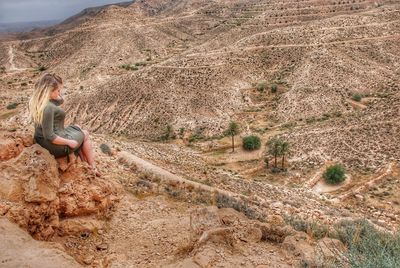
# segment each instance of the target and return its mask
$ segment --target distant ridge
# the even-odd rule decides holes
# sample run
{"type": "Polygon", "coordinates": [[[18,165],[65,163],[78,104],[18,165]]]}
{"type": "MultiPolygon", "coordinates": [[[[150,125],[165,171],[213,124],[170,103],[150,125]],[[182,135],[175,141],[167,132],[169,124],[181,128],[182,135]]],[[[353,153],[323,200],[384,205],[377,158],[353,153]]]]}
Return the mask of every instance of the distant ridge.
{"type": "Polygon", "coordinates": [[[0,23],[0,32],[7,33],[25,32],[33,30],[37,28],[49,27],[58,23],[62,21],[60,20],[46,20],[42,21],[36,21],[22,22],[4,23],[0,23]]]}
{"type": "Polygon", "coordinates": [[[100,13],[103,10],[108,7],[113,5],[121,7],[127,7],[135,2],[135,0],[131,1],[127,1],[118,3],[110,4],[100,6],[85,8],[80,12],[68,18],[63,21],[59,20],[54,21],[43,21],[20,23],[0,24],[0,39],[29,39],[44,36],[52,35],[66,31],[75,27],[100,13]]]}

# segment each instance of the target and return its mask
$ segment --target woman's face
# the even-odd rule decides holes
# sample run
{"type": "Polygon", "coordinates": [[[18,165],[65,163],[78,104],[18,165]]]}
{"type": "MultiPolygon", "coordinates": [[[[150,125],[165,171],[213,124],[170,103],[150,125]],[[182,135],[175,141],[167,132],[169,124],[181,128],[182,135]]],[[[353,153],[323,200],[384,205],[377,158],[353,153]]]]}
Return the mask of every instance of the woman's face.
{"type": "Polygon", "coordinates": [[[56,89],[52,91],[50,95],[50,99],[56,100],[61,99],[61,93],[63,85],[61,84],[59,84],[59,85],[56,89]]]}

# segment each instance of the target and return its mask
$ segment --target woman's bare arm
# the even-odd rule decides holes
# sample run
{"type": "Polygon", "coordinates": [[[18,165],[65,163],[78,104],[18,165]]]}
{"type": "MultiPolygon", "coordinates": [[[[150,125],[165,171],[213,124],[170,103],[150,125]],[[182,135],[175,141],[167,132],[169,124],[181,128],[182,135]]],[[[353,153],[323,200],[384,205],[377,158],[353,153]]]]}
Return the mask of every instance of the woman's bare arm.
{"type": "Polygon", "coordinates": [[[72,148],[73,149],[77,147],[78,146],[78,142],[74,140],[72,140],[66,139],[56,135],[56,137],[51,141],[53,144],[60,145],[66,145],[72,148]]]}

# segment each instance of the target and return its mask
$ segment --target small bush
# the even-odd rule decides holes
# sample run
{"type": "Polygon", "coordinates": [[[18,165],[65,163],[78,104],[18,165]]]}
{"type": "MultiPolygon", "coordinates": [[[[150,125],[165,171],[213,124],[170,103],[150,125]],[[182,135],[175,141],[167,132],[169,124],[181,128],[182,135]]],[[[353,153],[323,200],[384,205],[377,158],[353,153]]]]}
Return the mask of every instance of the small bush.
{"type": "Polygon", "coordinates": [[[196,133],[195,134],[191,134],[188,139],[188,140],[190,143],[193,142],[198,141],[196,140],[201,140],[205,138],[203,135],[196,133]]]}
{"type": "Polygon", "coordinates": [[[21,86],[27,86],[27,84],[28,83],[25,82],[21,83],[21,86]]]}
{"type": "Polygon", "coordinates": [[[338,238],[345,244],[348,250],[345,254],[344,262],[352,267],[358,268],[371,267],[400,267],[400,233],[398,232],[393,234],[384,232],[378,230],[366,220],[359,220],[355,221],[341,221],[335,228],[338,234],[338,238]]]}
{"type": "Polygon", "coordinates": [[[276,84],[272,84],[271,87],[271,93],[276,93],[278,89],[278,86],[276,84]]]}
{"type": "Polygon", "coordinates": [[[100,145],[100,147],[101,151],[105,154],[110,155],[112,154],[111,148],[106,144],[105,145],[104,143],[100,145]]]}
{"type": "Polygon", "coordinates": [[[266,86],[266,81],[260,81],[257,85],[256,87],[258,91],[263,92],[265,90],[266,86]]]}
{"type": "Polygon", "coordinates": [[[357,102],[361,101],[362,97],[362,95],[358,93],[354,93],[352,96],[352,100],[357,101],[357,102]]]}
{"type": "Polygon", "coordinates": [[[6,107],[8,110],[15,109],[17,108],[18,104],[16,103],[10,103],[12,104],[8,104],[6,107]]]}
{"type": "Polygon", "coordinates": [[[122,68],[126,70],[132,70],[134,71],[139,70],[138,66],[129,64],[123,64],[125,65],[121,65],[120,68],[122,68]]]}
{"type": "Polygon", "coordinates": [[[338,164],[336,165],[335,165],[328,167],[326,171],[324,172],[323,177],[327,183],[332,184],[337,184],[343,182],[345,179],[345,172],[344,167],[338,164]]]}
{"type": "Polygon", "coordinates": [[[48,70],[47,69],[47,67],[43,66],[39,66],[37,70],[41,72],[48,70]]]}
{"type": "Polygon", "coordinates": [[[172,139],[175,139],[176,137],[174,133],[174,131],[171,125],[167,125],[163,135],[160,138],[160,140],[165,141],[172,139]]]}
{"type": "Polygon", "coordinates": [[[243,148],[246,150],[250,150],[248,151],[260,149],[261,145],[261,141],[259,137],[255,135],[251,135],[243,138],[242,142],[243,144],[243,148]]]}
{"type": "Polygon", "coordinates": [[[329,230],[328,226],[312,221],[308,220],[303,220],[302,218],[290,216],[286,216],[288,217],[285,217],[285,222],[290,225],[297,231],[299,231],[304,232],[317,239],[320,239],[324,237],[329,235],[329,230]]]}

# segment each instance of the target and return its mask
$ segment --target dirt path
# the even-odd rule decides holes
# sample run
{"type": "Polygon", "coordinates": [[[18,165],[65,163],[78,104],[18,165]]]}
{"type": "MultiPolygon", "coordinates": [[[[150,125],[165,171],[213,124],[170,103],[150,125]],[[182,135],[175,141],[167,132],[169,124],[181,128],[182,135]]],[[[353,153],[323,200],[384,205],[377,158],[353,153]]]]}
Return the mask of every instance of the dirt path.
{"type": "Polygon", "coordinates": [[[9,70],[12,71],[16,70],[16,68],[14,62],[14,56],[13,49],[12,45],[10,45],[8,55],[9,53],[9,63],[10,67],[9,70]]]}
{"type": "Polygon", "coordinates": [[[350,99],[345,100],[354,108],[357,109],[364,109],[368,107],[362,103],[355,101],[354,101],[350,99]]]}
{"type": "Polygon", "coordinates": [[[8,53],[9,57],[9,64],[10,66],[8,71],[11,72],[20,72],[25,71],[30,69],[27,68],[17,68],[15,65],[14,59],[15,57],[14,50],[12,45],[10,45],[8,53]]]}
{"type": "Polygon", "coordinates": [[[214,164],[220,165],[225,164],[230,164],[239,162],[257,160],[261,159],[265,150],[266,145],[265,144],[270,138],[283,132],[277,129],[261,135],[261,145],[260,149],[253,151],[247,151],[241,148],[239,139],[235,139],[235,152],[231,154],[230,137],[229,140],[229,147],[226,143],[224,146],[216,148],[210,152],[207,152],[205,155],[208,162],[214,164]],[[215,155],[215,151],[220,151],[224,149],[224,153],[215,155]]]}
{"type": "Polygon", "coordinates": [[[219,55],[226,54],[234,52],[238,52],[243,53],[243,51],[250,51],[262,49],[275,48],[285,48],[308,47],[315,47],[331,45],[337,45],[353,43],[364,41],[371,41],[375,40],[382,41],[380,40],[399,39],[400,35],[388,35],[386,36],[382,36],[362,38],[348,39],[348,40],[328,42],[324,43],[304,44],[292,44],[270,45],[265,45],[255,46],[243,47],[238,50],[230,50],[229,52],[223,51],[217,51],[206,53],[194,53],[186,55],[188,57],[193,57],[200,56],[205,57],[213,55],[219,55]]]}
{"type": "Polygon", "coordinates": [[[351,182],[351,177],[348,175],[346,175],[346,177],[345,181],[337,185],[331,185],[325,182],[326,181],[322,179],[317,182],[312,189],[317,193],[329,193],[340,189],[350,184],[351,182]]]}
{"type": "Polygon", "coordinates": [[[346,199],[356,194],[361,194],[367,191],[371,188],[379,183],[388,176],[392,173],[396,166],[396,162],[391,162],[383,172],[382,174],[367,182],[358,187],[353,187],[352,189],[345,193],[337,197],[336,199],[341,201],[346,199]]]}
{"type": "Polygon", "coordinates": [[[242,198],[247,199],[247,197],[243,195],[236,193],[231,192],[210,186],[200,183],[192,181],[185,179],[166,170],[149,162],[130,153],[122,151],[118,155],[120,163],[125,163],[130,166],[134,166],[137,170],[143,173],[148,174],[157,178],[169,184],[177,185],[178,184],[185,185],[186,187],[189,185],[197,189],[205,191],[214,194],[218,193],[227,196],[237,198],[242,198]]]}

